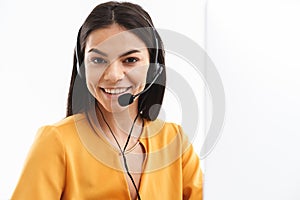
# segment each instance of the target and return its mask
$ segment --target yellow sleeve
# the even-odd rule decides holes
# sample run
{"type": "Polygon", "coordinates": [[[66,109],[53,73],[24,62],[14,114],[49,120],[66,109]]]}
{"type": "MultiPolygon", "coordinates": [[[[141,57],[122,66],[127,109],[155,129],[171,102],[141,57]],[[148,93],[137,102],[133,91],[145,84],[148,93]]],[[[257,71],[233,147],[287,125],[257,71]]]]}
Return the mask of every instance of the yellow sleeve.
{"type": "Polygon", "coordinates": [[[65,179],[65,156],[64,149],[58,134],[58,130],[54,127],[46,126],[40,129],[28,155],[21,176],[13,194],[11,200],[60,200],[63,190],[65,179]]]}
{"type": "MultiPolygon", "coordinates": [[[[187,148],[184,152],[182,158],[182,164],[183,170],[182,168],[183,178],[183,200],[202,200],[203,198],[203,179],[202,172],[200,166],[200,160],[198,156],[194,150],[192,144],[189,144],[187,148]]],[[[183,140],[187,140],[187,136],[186,138],[183,140]]]]}

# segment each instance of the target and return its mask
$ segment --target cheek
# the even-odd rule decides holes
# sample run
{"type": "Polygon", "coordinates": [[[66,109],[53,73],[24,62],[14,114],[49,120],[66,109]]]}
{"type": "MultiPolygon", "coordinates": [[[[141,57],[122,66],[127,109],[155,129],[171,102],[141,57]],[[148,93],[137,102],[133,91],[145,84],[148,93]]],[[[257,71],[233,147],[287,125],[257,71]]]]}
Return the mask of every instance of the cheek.
{"type": "Polygon", "coordinates": [[[133,84],[137,87],[143,87],[146,83],[146,79],[147,75],[148,67],[141,67],[141,68],[134,70],[130,73],[129,72],[127,76],[133,84]]]}
{"type": "Polygon", "coordinates": [[[91,94],[95,97],[97,88],[101,77],[103,72],[102,72],[99,70],[97,70],[85,69],[86,83],[87,87],[91,94]]]}
{"type": "Polygon", "coordinates": [[[92,69],[88,68],[85,69],[86,80],[87,84],[97,85],[101,77],[102,77],[103,71],[99,70],[92,69]]]}

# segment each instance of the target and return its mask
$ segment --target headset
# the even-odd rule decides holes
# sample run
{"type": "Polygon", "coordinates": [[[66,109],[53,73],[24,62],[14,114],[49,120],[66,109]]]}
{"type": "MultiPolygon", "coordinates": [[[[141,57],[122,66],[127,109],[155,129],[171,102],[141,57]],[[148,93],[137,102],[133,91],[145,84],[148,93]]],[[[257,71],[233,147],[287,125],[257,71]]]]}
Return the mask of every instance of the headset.
{"type": "MultiPolygon", "coordinates": [[[[157,32],[155,28],[150,22],[143,14],[138,11],[131,8],[129,6],[119,5],[127,8],[132,10],[142,17],[145,21],[146,20],[152,30],[155,42],[155,48],[156,50],[154,62],[153,64],[150,64],[154,66],[149,66],[149,69],[154,67],[154,74],[152,80],[149,85],[140,92],[137,94],[126,93],[119,96],[118,101],[119,105],[124,107],[129,105],[133,103],[134,99],[142,94],[146,93],[151,87],[162,73],[164,69],[160,64],[158,61],[158,57],[159,49],[157,32]]],[[[133,128],[136,121],[139,115],[139,111],[138,113],[134,120],[129,133],[123,151],[119,144],[115,136],[105,118],[100,108],[98,108],[101,114],[104,121],[108,127],[119,148],[123,158],[126,171],[130,179],[133,184],[137,194],[137,199],[141,200],[140,193],[139,195],[138,189],[134,181],[132,176],[129,171],[125,154],[125,151],[130,139],[133,128]]],[[[82,27],[81,26],[78,32],[76,45],[75,50],[76,65],[78,76],[79,74],[80,78],[84,79],[84,75],[82,71],[80,70],[84,69],[84,65],[84,63],[80,64],[79,56],[80,48],[80,36],[82,27]],[[83,65],[81,68],[79,65],[83,65]]]]}

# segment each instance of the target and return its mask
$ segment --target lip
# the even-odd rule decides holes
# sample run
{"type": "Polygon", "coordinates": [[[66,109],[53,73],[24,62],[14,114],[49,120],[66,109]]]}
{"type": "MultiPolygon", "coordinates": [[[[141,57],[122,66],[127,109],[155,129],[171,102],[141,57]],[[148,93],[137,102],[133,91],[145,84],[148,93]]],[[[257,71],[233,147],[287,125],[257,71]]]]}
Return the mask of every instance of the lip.
{"type": "Polygon", "coordinates": [[[114,98],[118,97],[123,94],[127,93],[132,87],[131,86],[129,87],[100,87],[100,90],[103,94],[109,98],[114,98]]]}

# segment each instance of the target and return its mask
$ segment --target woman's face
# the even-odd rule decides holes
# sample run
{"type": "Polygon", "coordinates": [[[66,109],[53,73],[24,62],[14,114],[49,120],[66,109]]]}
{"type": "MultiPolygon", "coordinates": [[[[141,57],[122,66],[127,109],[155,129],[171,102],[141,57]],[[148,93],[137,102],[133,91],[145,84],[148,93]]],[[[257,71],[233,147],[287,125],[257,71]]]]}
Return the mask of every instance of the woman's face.
{"type": "MultiPolygon", "coordinates": [[[[119,105],[118,100],[119,96],[126,93],[136,94],[140,92],[144,89],[149,65],[149,53],[144,42],[135,35],[124,28],[116,24],[114,24],[106,28],[102,28],[91,32],[87,39],[85,50],[85,65],[86,83],[90,92],[97,100],[104,109],[110,112],[119,112],[125,110],[126,108],[119,105]]],[[[134,101],[129,107],[137,109],[137,101],[134,101]]]]}

